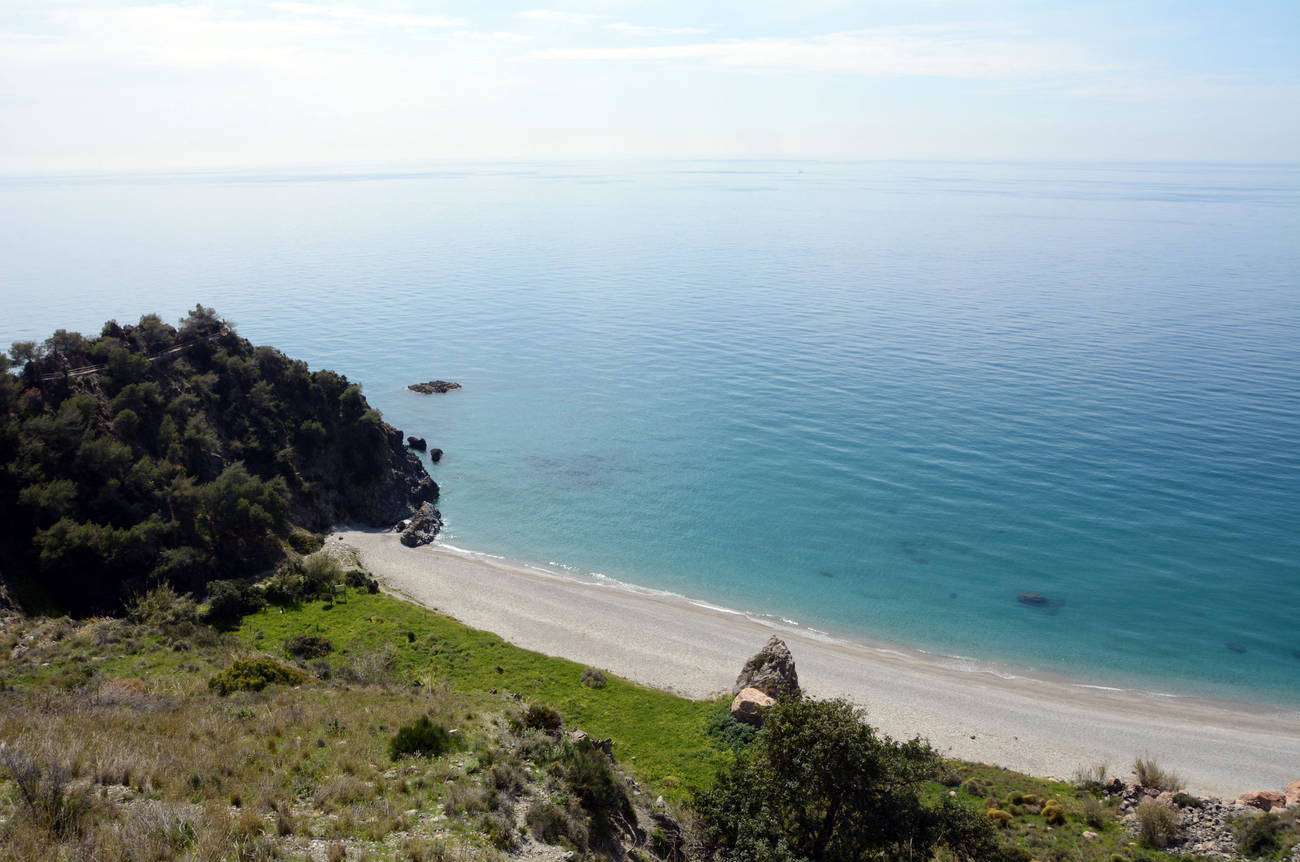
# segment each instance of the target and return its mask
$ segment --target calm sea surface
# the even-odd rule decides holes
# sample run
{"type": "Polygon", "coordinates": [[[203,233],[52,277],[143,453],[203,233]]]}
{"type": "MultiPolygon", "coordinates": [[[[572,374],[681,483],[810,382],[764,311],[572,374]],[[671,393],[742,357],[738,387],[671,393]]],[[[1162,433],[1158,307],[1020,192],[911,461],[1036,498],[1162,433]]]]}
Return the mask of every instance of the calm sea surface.
{"type": "Polygon", "coordinates": [[[436,468],[450,544],[661,590],[841,635],[974,659],[968,666],[1065,674],[1089,683],[1297,705],[1300,694],[1300,166],[681,162],[669,163],[442,165],[433,168],[0,178],[0,343],[46,337],[58,326],[93,333],[110,317],[126,323],[151,310],[174,322],[198,301],[233,319],[242,335],[358,380],[389,421],[448,453],[436,468]],[[464,390],[430,398],[403,387],[433,377],[463,382],[464,390]],[[1045,607],[1018,603],[1024,590],[1048,597],[1045,607]]]}

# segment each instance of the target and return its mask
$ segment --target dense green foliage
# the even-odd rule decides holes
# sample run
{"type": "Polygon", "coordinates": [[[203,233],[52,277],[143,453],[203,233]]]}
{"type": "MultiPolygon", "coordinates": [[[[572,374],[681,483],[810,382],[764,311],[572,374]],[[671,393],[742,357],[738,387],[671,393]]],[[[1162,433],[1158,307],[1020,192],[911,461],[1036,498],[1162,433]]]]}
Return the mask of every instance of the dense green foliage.
{"type": "Polygon", "coordinates": [[[307,681],[309,677],[301,671],[264,657],[252,657],[236,660],[227,668],[213,675],[209,680],[209,688],[220,695],[227,695],[237,691],[260,691],[270,684],[296,685],[307,681]]]}
{"type": "MultiPolygon", "coordinates": [[[[348,515],[351,488],[378,480],[403,452],[399,436],[367,404],[358,387],[332,371],[314,371],[271,348],[252,346],[211,310],[198,306],[175,328],[148,314],[135,327],[108,322],[96,339],[60,330],[42,344],[16,344],[0,363],[0,537],[0,573],[29,609],[50,607],[80,613],[118,609],[127,596],[166,581],[187,592],[200,592],[208,581],[246,577],[268,567],[282,555],[285,540],[310,550],[312,540],[293,524],[318,530],[348,515]]],[[[225,601],[220,611],[232,620],[242,608],[225,601]]]]}
{"type": "Polygon", "coordinates": [[[927,803],[922,792],[939,777],[943,762],[924,741],[897,742],[878,736],[851,704],[842,700],[794,699],[778,703],[767,715],[761,730],[730,766],[720,772],[714,786],[695,795],[705,858],[728,862],[746,860],[797,862],[804,860],[926,860],[941,846],[961,860],[991,860],[1001,858],[987,818],[945,795],[939,803],[927,803]]]}
{"type": "Polygon", "coordinates": [[[415,756],[436,757],[440,756],[453,748],[454,738],[447,729],[432,722],[428,716],[421,716],[411,724],[401,727],[390,741],[389,750],[392,759],[397,760],[404,756],[415,756]]]}

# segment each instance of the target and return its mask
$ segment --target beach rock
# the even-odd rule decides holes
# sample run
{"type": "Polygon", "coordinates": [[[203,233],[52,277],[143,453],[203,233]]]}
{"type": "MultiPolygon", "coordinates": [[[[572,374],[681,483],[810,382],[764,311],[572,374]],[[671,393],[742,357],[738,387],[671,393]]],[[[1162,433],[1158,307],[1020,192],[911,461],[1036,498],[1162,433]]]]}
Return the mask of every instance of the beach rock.
{"type": "Polygon", "coordinates": [[[1287,783],[1284,794],[1288,805],[1300,805],[1300,779],[1287,783]]]}
{"type": "Polygon", "coordinates": [[[775,699],[756,688],[748,687],[737,693],[730,708],[731,714],[738,721],[757,726],[762,724],[764,712],[776,703],[775,699]]]}
{"type": "Polygon", "coordinates": [[[440,448],[434,448],[429,453],[432,463],[439,463],[444,453],[440,448]]]}
{"type": "Polygon", "coordinates": [[[412,449],[420,451],[426,450],[427,446],[427,441],[423,438],[419,438],[412,436],[408,436],[407,441],[407,446],[412,449]]]}
{"type": "Polygon", "coordinates": [[[1255,807],[1267,812],[1276,807],[1285,807],[1287,800],[1284,793],[1273,790],[1254,790],[1242,794],[1237,797],[1236,803],[1237,807],[1255,807]]]}
{"type": "Polygon", "coordinates": [[[1049,600],[1041,594],[1036,592],[1023,592],[1018,594],[1017,601],[1023,604],[1034,606],[1043,606],[1048,604],[1049,600]]]}
{"type": "Polygon", "coordinates": [[[415,547],[432,542],[442,527],[443,523],[440,513],[431,503],[425,502],[410,519],[405,522],[405,526],[401,531],[400,541],[405,547],[415,547]]]}
{"type": "Polygon", "coordinates": [[[798,696],[801,692],[793,658],[786,644],[779,638],[772,636],[761,650],[746,662],[733,688],[733,695],[747,688],[755,688],[773,698],[798,696]]]}
{"type": "Polygon", "coordinates": [[[453,390],[462,388],[460,383],[438,380],[430,381],[409,385],[408,389],[421,394],[442,394],[453,390]]]}

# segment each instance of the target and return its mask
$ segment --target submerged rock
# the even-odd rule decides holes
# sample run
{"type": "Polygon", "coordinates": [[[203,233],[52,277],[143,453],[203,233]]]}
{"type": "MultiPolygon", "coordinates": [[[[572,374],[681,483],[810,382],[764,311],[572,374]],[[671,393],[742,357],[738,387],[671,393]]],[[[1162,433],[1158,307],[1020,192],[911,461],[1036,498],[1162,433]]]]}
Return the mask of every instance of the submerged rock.
{"type": "Polygon", "coordinates": [[[1049,600],[1041,594],[1036,592],[1022,592],[1017,595],[1017,601],[1023,604],[1034,606],[1045,606],[1049,604],[1049,600]]]}
{"type": "Polygon", "coordinates": [[[401,533],[400,541],[405,547],[416,547],[432,542],[442,527],[443,523],[440,513],[431,503],[425,502],[415,513],[412,517],[398,525],[401,533]]]}
{"type": "Polygon", "coordinates": [[[738,696],[744,689],[753,688],[773,698],[794,697],[800,695],[800,688],[793,658],[786,644],[779,638],[772,636],[761,650],[747,661],[733,688],[733,694],[738,696]]]}
{"type": "Polygon", "coordinates": [[[461,384],[455,382],[438,380],[434,380],[416,384],[408,385],[409,390],[422,394],[442,394],[453,390],[462,388],[461,384]]]}

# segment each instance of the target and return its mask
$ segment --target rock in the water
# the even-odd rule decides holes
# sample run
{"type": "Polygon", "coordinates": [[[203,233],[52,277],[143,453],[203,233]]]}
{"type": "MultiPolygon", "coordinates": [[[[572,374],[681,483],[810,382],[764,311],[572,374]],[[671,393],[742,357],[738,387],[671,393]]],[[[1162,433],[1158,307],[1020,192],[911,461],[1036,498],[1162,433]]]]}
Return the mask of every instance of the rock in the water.
{"type": "Polygon", "coordinates": [[[800,694],[800,688],[793,658],[786,644],[779,638],[772,636],[763,648],[746,662],[733,688],[733,694],[739,694],[743,689],[754,688],[774,698],[793,697],[800,694]]]}
{"type": "Polygon", "coordinates": [[[440,448],[434,448],[429,453],[432,463],[439,463],[444,453],[440,448]]]}
{"type": "Polygon", "coordinates": [[[1023,592],[1018,594],[1017,599],[1020,603],[1033,606],[1042,606],[1048,604],[1048,599],[1040,593],[1034,592],[1023,592]]]}
{"type": "Polygon", "coordinates": [[[1266,811],[1276,807],[1284,807],[1287,801],[1284,793],[1273,790],[1254,790],[1242,794],[1237,797],[1236,804],[1240,807],[1254,807],[1266,811]]]}
{"type": "Polygon", "coordinates": [[[1300,805],[1300,779],[1287,783],[1284,794],[1288,805],[1300,805]]]}
{"type": "Polygon", "coordinates": [[[438,380],[429,381],[410,385],[407,388],[421,394],[441,394],[453,390],[462,388],[460,383],[438,380]]]}
{"type": "Polygon", "coordinates": [[[420,451],[426,450],[427,446],[427,441],[423,438],[418,438],[410,435],[407,439],[407,446],[412,449],[420,451]]]}
{"type": "Polygon", "coordinates": [[[748,687],[738,692],[733,700],[730,710],[733,718],[745,723],[758,726],[762,724],[764,712],[776,702],[774,698],[756,688],[748,687]]]}
{"type": "Polygon", "coordinates": [[[415,547],[432,542],[442,527],[443,523],[440,513],[431,503],[425,502],[408,521],[402,522],[406,525],[401,530],[400,542],[407,547],[415,547]]]}
{"type": "Polygon", "coordinates": [[[1229,651],[1240,654],[1244,654],[1247,650],[1245,646],[1236,642],[1225,642],[1225,646],[1229,651]]]}

